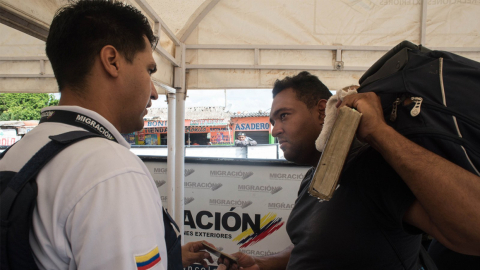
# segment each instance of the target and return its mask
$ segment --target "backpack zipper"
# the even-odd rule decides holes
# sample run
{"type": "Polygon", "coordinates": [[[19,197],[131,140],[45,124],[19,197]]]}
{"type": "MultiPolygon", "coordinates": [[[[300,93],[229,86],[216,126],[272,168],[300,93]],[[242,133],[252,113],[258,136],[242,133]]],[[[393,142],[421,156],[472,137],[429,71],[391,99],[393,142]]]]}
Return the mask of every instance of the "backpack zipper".
{"type": "Polygon", "coordinates": [[[394,102],[392,106],[392,109],[389,120],[393,122],[396,120],[397,116],[397,106],[400,104],[401,100],[400,98],[397,98],[394,102]]]}
{"type": "MultiPolygon", "coordinates": [[[[410,98],[415,104],[413,108],[411,109],[410,114],[413,118],[419,115],[421,111],[421,106],[423,101],[423,97],[410,97],[410,98]]],[[[398,106],[401,103],[406,99],[405,95],[402,95],[402,97],[398,97],[394,102],[392,105],[392,110],[390,114],[389,120],[393,122],[396,121],[397,116],[398,106]]]]}
{"type": "MultiPolygon", "coordinates": [[[[478,129],[480,129],[480,123],[476,121],[472,120],[464,115],[452,110],[447,107],[431,102],[428,101],[428,100],[424,100],[420,97],[421,101],[418,101],[418,112],[417,117],[421,110],[421,106],[427,107],[434,110],[454,116],[459,119],[478,129]]],[[[397,108],[404,98],[403,95],[401,98],[397,98],[394,102],[392,107],[392,111],[390,117],[390,121],[395,121],[397,117],[397,108]]],[[[414,107],[411,111],[411,115],[417,106],[417,102],[414,107]]],[[[420,98],[418,97],[411,97],[412,101],[415,98],[420,98]]]]}
{"type": "Polygon", "coordinates": [[[410,112],[411,116],[414,117],[418,116],[420,114],[422,102],[423,102],[423,98],[419,97],[411,97],[411,99],[415,104],[411,111],[410,112]]]}

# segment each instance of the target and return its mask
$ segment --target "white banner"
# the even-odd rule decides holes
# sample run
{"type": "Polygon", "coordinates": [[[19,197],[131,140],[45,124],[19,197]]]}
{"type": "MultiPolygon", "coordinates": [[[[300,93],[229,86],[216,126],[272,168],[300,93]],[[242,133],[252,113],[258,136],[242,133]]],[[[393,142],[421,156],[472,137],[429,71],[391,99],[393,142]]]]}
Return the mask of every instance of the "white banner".
{"type": "MultiPolygon", "coordinates": [[[[287,219],[294,205],[300,183],[309,167],[268,165],[261,166],[222,164],[209,164],[185,163],[185,193],[184,235],[185,243],[193,241],[206,240],[227,253],[234,253],[240,251],[255,256],[265,256],[274,254],[283,250],[291,244],[285,228],[287,219]]],[[[167,164],[163,162],[145,162],[157,184],[164,206],[168,208],[166,187],[167,175],[167,164]]],[[[201,265],[189,267],[188,269],[202,269],[201,265]]],[[[215,265],[209,269],[216,269],[215,265]]]]}

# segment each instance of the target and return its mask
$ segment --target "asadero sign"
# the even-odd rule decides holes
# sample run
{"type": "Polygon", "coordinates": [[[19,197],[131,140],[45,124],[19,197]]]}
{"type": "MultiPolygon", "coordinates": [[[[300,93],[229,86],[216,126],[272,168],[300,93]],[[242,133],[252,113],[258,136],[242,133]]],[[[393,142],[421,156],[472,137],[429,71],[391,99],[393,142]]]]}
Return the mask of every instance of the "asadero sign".
{"type": "Polygon", "coordinates": [[[270,124],[268,123],[244,123],[240,124],[236,124],[235,129],[238,130],[269,130],[270,126],[270,124]]]}

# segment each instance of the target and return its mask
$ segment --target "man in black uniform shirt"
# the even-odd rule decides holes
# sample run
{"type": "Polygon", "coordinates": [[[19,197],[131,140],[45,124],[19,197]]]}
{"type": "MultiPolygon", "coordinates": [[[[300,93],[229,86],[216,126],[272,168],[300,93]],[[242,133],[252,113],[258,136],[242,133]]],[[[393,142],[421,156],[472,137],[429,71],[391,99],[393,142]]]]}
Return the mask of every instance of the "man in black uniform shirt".
{"type": "MultiPolygon", "coordinates": [[[[386,124],[378,97],[374,93],[348,95],[339,106],[354,107],[363,114],[357,134],[358,138],[368,144],[362,146],[354,143],[342,174],[339,187],[330,201],[319,201],[307,192],[315,168],[310,169],[301,183],[296,202],[287,223],[287,232],[293,244],[274,256],[254,257],[241,253],[232,254],[239,259],[239,265],[229,265],[233,269],[241,267],[246,270],[257,269],[420,269],[418,262],[421,239],[418,229],[423,230],[456,251],[474,255],[479,253],[480,234],[475,228],[479,226],[480,216],[475,210],[480,204],[480,181],[478,177],[409,141],[386,124]],[[457,207],[446,205],[445,200],[457,207]]],[[[315,167],[321,155],[315,148],[315,141],[322,129],[326,102],[331,95],[328,89],[314,76],[305,71],[293,77],[288,77],[275,83],[270,119],[273,126],[272,135],[277,137],[286,159],[295,163],[315,167]]]]}

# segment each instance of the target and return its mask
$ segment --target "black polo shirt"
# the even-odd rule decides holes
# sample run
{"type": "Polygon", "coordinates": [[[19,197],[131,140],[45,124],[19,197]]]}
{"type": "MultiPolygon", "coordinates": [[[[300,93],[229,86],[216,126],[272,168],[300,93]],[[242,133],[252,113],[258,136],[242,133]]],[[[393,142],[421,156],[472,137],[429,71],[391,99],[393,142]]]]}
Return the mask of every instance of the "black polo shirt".
{"type": "Polygon", "coordinates": [[[309,185],[313,176],[313,167],[307,174],[301,184],[295,205],[289,217],[286,228],[292,242],[295,246],[291,254],[287,269],[353,269],[357,270],[390,269],[415,269],[421,242],[421,235],[414,235],[405,231],[402,221],[404,213],[416,198],[399,176],[388,164],[377,151],[367,145],[351,151],[340,180],[340,186],[335,192],[331,200],[322,202],[308,194],[309,185]]]}

